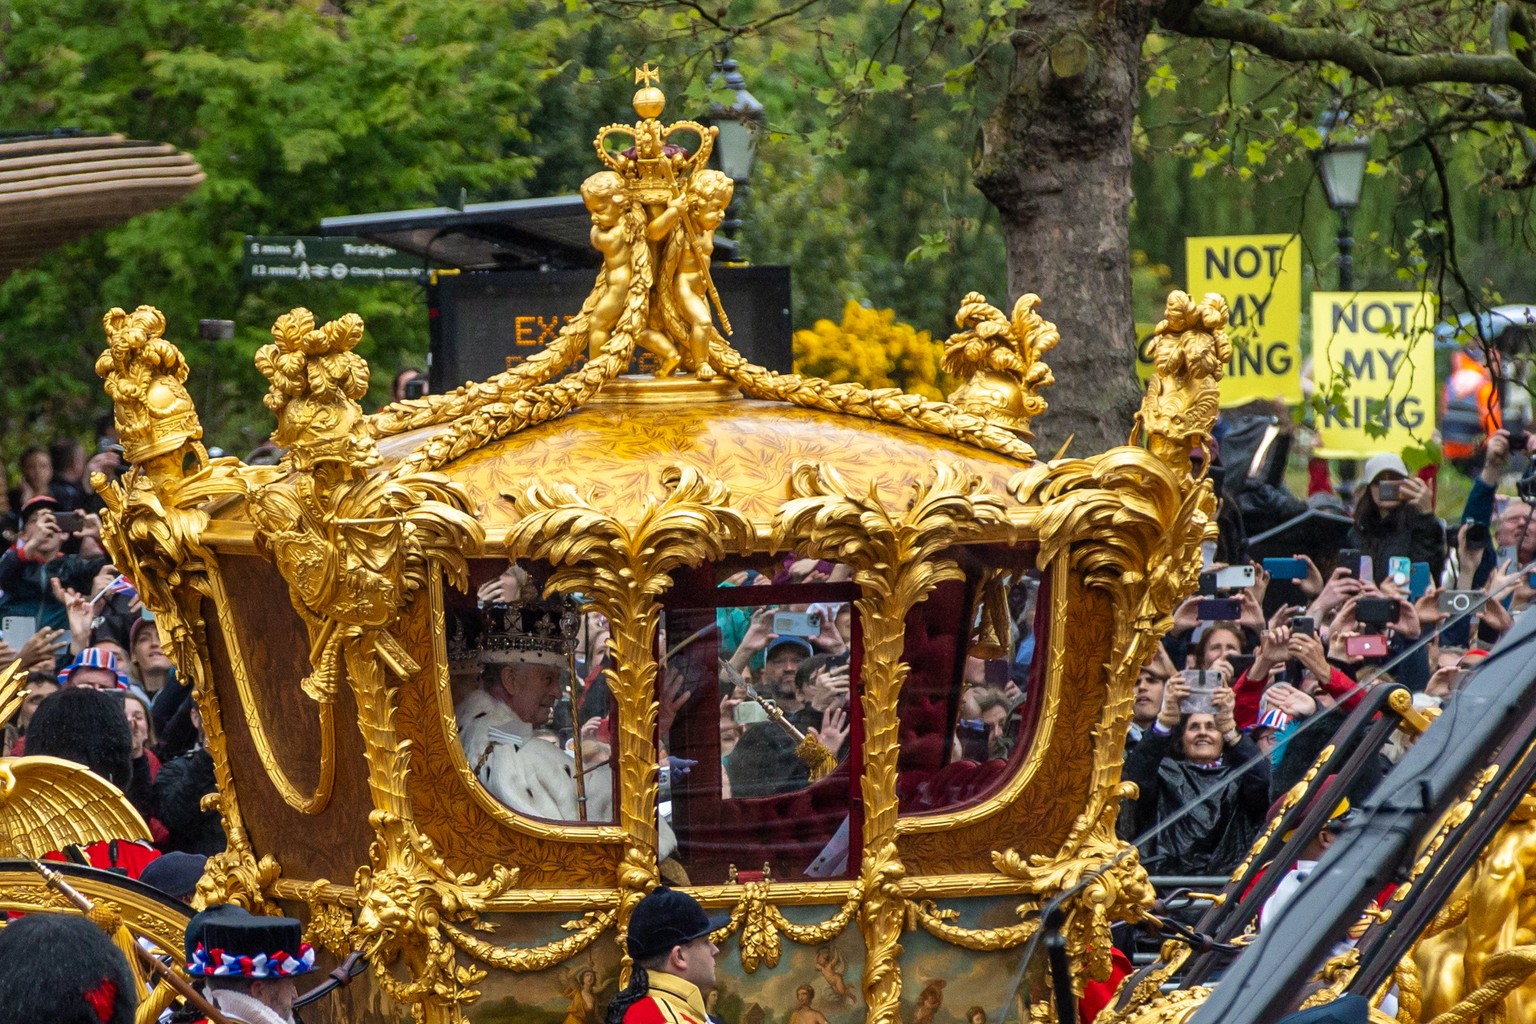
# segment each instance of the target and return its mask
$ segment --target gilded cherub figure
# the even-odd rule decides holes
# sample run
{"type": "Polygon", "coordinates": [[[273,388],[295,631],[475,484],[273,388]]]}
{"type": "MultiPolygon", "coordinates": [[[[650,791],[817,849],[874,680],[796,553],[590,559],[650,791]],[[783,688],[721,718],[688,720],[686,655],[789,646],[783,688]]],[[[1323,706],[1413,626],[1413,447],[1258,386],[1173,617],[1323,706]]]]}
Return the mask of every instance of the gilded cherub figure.
{"type": "Polygon", "coordinates": [[[965,378],[965,382],[948,396],[955,407],[1004,425],[1026,439],[1031,439],[1030,420],[1045,411],[1048,405],[1038,391],[1054,383],[1054,376],[1041,357],[1061,340],[1056,327],[1038,314],[1039,296],[1026,294],[1016,302],[1011,320],[978,293],[967,293],[955,318],[961,331],[948,339],[941,364],[946,373],[965,378]]]}
{"type": "Polygon", "coordinates": [[[1221,295],[1209,293],[1197,304],[1189,294],[1178,290],[1171,292],[1166,302],[1164,319],[1158,324],[1152,353],[1154,372],[1135,422],[1146,435],[1149,450],[1162,461],[1187,469],[1191,447],[1203,443],[1212,430],[1219,410],[1219,382],[1233,351],[1224,329],[1228,321],[1228,307],[1221,295]]]}
{"type": "MultiPolygon", "coordinates": [[[[589,176],[581,185],[581,193],[593,223],[589,237],[592,246],[603,256],[604,264],[588,313],[589,358],[595,359],[600,355],[631,297],[638,259],[650,260],[648,246],[642,242],[643,215],[638,205],[632,202],[624,178],[612,171],[602,171],[589,176]]],[[[656,377],[670,376],[683,361],[676,348],[659,330],[647,329],[639,333],[636,342],[655,354],[659,361],[656,377]]]]}
{"type": "Polygon", "coordinates": [[[726,174],[709,168],[693,172],[686,187],[648,224],[647,235],[653,241],[665,240],[657,289],[662,320],[670,337],[679,342],[683,366],[705,380],[716,375],[708,363],[710,339],[716,332],[711,302],[719,302],[709,273],[715,232],[723,221],[735,185],[726,174]]]}

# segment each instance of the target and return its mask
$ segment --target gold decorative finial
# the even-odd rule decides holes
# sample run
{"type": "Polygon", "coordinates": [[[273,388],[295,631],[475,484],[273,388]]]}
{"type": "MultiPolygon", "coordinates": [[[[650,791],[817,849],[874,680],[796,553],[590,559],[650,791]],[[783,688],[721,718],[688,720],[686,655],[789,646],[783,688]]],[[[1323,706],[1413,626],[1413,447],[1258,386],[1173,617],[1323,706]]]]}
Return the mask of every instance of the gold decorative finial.
{"type": "Polygon", "coordinates": [[[160,311],[150,306],[140,306],[131,314],[114,307],[103,318],[109,347],[98,358],[94,370],[105,380],[104,388],[114,402],[114,415],[127,461],[143,465],[173,454],[179,470],[200,468],[208,459],[200,441],[204,433],[191,398],[184,385],[189,371],[183,353],[164,337],[166,322],[160,311]],[[187,456],[195,456],[194,465],[186,466],[187,456]]]}
{"type": "Polygon", "coordinates": [[[1164,318],[1157,326],[1152,353],[1154,371],[1136,419],[1136,430],[1145,434],[1149,450],[1166,464],[1188,471],[1190,451],[1208,439],[1219,411],[1219,383],[1232,351],[1225,329],[1228,322],[1228,305],[1219,294],[1209,293],[1197,304],[1189,294],[1175,290],[1167,298],[1164,318]]]}
{"type": "Polygon", "coordinates": [[[647,62],[644,66],[635,70],[635,83],[644,85],[635,94],[632,101],[633,109],[643,118],[651,119],[659,117],[665,105],[665,95],[655,83],[659,81],[660,71],[647,62]]]}
{"type": "Polygon", "coordinates": [[[949,338],[941,361],[944,371],[966,379],[949,397],[949,402],[964,411],[993,421],[1031,440],[1030,419],[1046,411],[1047,404],[1038,391],[1055,380],[1042,356],[1060,341],[1059,331],[1036,312],[1041,300],[1035,294],[1026,294],[1016,302],[1011,320],[978,293],[967,293],[955,318],[962,331],[949,338]]]}
{"type": "Polygon", "coordinates": [[[323,459],[370,466],[378,462],[376,446],[362,425],[363,413],[357,400],[367,393],[369,374],[367,363],[352,351],[362,338],[364,323],[355,312],[316,328],[314,315],[308,309],[296,308],[278,319],[272,329],[274,343],[263,347],[255,355],[255,364],[271,384],[263,402],[279,419],[273,442],[290,450],[294,464],[303,469],[323,459]]]}

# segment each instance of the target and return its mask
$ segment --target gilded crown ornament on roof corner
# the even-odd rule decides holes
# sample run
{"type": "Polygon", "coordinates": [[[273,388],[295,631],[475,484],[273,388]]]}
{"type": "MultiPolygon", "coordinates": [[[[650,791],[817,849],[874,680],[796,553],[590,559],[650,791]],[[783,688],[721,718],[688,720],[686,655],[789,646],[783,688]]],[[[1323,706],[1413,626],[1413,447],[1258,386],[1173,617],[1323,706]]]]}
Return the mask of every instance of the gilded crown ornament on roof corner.
{"type": "Polygon", "coordinates": [[[190,371],[183,355],[175,345],[163,338],[167,322],[160,311],[148,305],[139,307],[131,314],[114,306],[103,318],[109,348],[96,359],[95,370],[104,380],[104,389],[114,402],[114,416],[127,461],[138,466],[186,449],[195,454],[199,467],[208,460],[200,440],[204,432],[192,400],[184,385],[190,371]]]}
{"type": "Polygon", "coordinates": [[[1054,376],[1042,357],[1061,340],[1056,327],[1037,313],[1041,300],[1034,294],[1023,295],[1015,305],[1011,319],[978,292],[966,294],[954,320],[961,331],[948,339],[941,359],[943,371],[965,379],[948,397],[950,403],[965,412],[985,418],[1030,441],[1033,437],[1029,422],[1048,408],[1039,390],[1054,383],[1054,376]]]}
{"type": "Polygon", "coordinates": [[[314,315],[307,309],[297,308],[277,319],[271,330],[275,341],[256,352],[255,365],[271,384],[262,403],[279,418],[272,440],[290,451],[294,464],[302,469],[321,461],[340,461],[361,467],[376,465],[380,459],[374,441],[365,428],[363,411],[358,402],[367,392],[370,371],[365,360],[352,351],[363,336],[364,323],[355,312],[316,328],[314,315]]]}

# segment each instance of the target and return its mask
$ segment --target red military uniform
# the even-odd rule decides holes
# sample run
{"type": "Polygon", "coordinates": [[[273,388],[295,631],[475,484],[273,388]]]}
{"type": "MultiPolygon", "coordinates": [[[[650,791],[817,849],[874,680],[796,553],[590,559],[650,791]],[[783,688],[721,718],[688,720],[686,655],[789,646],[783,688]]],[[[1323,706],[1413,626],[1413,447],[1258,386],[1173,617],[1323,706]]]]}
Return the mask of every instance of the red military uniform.
{"type": "Polygon", "coordinates": [[[623,1024],[708,1024],[709,1020],[702,994],[696,985],[682,978],[654,970],[648,974],[648,994],[629,1007],[623,1019],[623,1024]]]}

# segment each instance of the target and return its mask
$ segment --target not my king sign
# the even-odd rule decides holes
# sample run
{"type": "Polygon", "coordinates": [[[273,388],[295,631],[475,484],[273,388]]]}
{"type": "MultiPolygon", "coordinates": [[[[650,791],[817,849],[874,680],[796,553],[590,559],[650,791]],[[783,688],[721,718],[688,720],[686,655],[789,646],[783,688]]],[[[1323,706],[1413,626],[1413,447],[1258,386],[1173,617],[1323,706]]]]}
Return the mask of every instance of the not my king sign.
{"type": "Polygon", "coordinates": [[[1317,421],[1320,445],[1315,454],[1335,458],[1365,458],[1382,451],[1397,451],[1428,439],[1435,429],[1436,400],[1433,332],[1437,310],[1433,295],[1407,292],[1370,292],[1342,293],[1314,292],[1311,299],[1313,363],[1318,393],[1327,396],[1340,394],[1342,401],[1328,401],[1317,421]],[[1335,380],[1343,384],[1336,393],[1335,380]]]}
{"type": "Polygon", "coordinates": [[[1227,409],[1258,399],[1280,399],[1291,405],[1301,401],[1300,366],[1301,250],[1299,236],[1292,234],[1254,235],[1186,238],[1187,291],[1197,299],[1209,291],[1224,295],[1230,308],[1229,334],[1234,350],[1220,387],[1220,405],[1227,409]]]}

